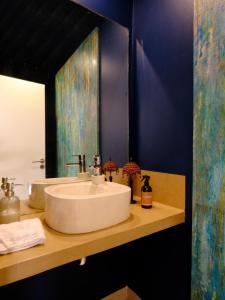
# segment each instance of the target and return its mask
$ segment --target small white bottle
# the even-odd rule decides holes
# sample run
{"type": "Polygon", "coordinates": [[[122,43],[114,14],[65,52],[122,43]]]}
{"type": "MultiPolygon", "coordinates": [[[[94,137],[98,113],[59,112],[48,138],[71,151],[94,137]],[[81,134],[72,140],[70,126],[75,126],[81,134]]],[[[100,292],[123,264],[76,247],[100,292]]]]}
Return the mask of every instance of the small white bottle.
{"type": "Polygon", "coordinates": [[[1,199],[0,208],[0,224],[5,224],[18,221],[20,220],[20,201],[18,197],[14,195],[14,184],[12,183],[7,183],[6,186],[6,190],[5,195],[6,196],[1,199]]]}

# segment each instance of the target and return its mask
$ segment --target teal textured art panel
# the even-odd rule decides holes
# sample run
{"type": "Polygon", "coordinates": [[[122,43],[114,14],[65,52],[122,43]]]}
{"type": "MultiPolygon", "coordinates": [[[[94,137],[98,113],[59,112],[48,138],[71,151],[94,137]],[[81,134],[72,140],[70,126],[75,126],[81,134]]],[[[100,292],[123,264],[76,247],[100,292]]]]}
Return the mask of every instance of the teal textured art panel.
{"type": "Polygon", "coordinates": [[[195,0],[194,32],[194,130],[193,153],[193,197],[192,252],[192,300],[220,300],[225,299],[225,0],[195,0]]]}
{"type": "Polygon", "coordinates": [[[56,96],[56,111],[57,133],[57,173],[58,177],[65,176],[75,176],[79,171],[79,166],[74,166],[69,168],[65,167],[65,163],[78,161],[78,158],[71,155],[86,154],[86,166],[91,165],[93,155],[99,153],[99,87],[99,62],[99,46],[98,29],[96,28],[82,43],[74,53],[57,73],[55,78],[56,96]]]}

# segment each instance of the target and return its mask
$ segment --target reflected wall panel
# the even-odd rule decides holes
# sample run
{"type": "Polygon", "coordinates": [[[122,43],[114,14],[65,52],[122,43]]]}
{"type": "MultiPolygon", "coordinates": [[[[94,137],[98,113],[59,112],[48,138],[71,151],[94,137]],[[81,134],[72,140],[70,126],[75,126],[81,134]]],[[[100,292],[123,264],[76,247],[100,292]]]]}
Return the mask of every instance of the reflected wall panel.
{"type": "Polygon", "coordinates": [[[96,28],[85,40],[68,60],[62,68],[58,72],[55,79],[56,93],[56,112],[57,134],[57,176],[75,176],[79,170],[78,166],[67,168],[64,165],[69,162],[74,162],[78,160],[71,155],[81,154],[85,154],[87,159],[87,166],[91,165],[93,155],[99,153],[99,115],[98,111],[99,101],[99,82],[98,84],[99,71],[98,54],[99,50],[98,41],[98,29],[96,28]]]}

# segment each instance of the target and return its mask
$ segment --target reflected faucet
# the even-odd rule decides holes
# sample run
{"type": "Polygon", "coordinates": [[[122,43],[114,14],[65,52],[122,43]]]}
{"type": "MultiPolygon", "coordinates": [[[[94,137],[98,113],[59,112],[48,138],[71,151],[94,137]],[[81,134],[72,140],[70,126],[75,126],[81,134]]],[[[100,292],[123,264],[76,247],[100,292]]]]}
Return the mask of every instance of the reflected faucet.
{"type": "Polygon", "coordinates": [[[71,155],[74,156],[78,157],[78,162],[70,163],[68,163],[64,166],[68,167],[75,166],[75,165],[79,165],[79,172],[82,173],[86,172],[86,166],[85,155],[71,155]]]}

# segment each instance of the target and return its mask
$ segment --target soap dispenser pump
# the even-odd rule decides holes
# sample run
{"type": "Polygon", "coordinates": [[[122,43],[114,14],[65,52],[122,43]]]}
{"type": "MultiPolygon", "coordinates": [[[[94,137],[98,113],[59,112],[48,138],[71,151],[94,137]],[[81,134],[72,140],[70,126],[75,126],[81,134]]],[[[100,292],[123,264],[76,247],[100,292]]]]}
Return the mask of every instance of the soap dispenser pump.
{"type": "Polygon", "coordinates": [[[152,189],[149,182],[150,178],[151,177],[147,175],[143,175],[142,180],[144,183],[142,187],[141,198],[141,204],[142,208],[146,208],[147,209],[152,208],[152,189]]]}
{"type": "Polygon", "coordinates": [[[7,182],[6,187],[5,197],[2,198],[0,205],[0,224],[4,224],[19,221],[20,219],[20,201],[18,197],[16,195],[15,197],[14,188],[14,184],[12,183],[7,182]]]}
{"type": "Polygon", "coordinates": [[[100,176],[102,175],[101,164],[101,160],[100,155],[94,155],[93,158],[93,175],[96,176],[100,176]]]}
{"type": "Polygon", "coordinates": [[[4,177],[2,177],[2,180],[0,192],[0,202],[1,200],[1,199],[5,197],[5,194],[7,186],[6,187],[8,180],[8,178],[4,177]]]}

